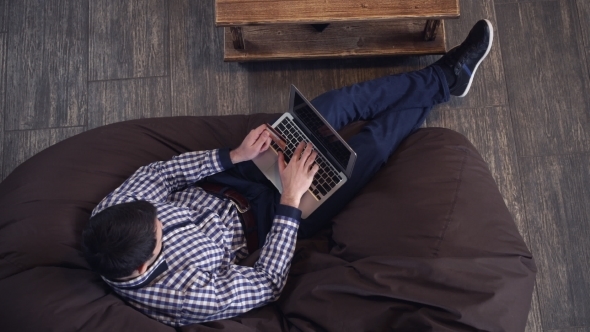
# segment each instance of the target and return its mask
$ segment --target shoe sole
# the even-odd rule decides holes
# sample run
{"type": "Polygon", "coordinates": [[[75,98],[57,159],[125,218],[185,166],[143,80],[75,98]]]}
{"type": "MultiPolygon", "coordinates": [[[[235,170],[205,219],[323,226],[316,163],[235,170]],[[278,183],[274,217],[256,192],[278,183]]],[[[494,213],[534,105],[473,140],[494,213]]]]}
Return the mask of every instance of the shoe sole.
{"type": "Polygon", "coordinates": [[[490,21],[486,19],[484,19],[488,25],[488,26],[490,30],[490,41],[487,49],[485,53],[476,65],[469,80],[468,84],[463,94],[456,97],[465,97],[469,91],[472,84],[473,79],[478,68],[482,61],[486,58],[490,51],[493,43],[494,32],[493,27],[490,21]]]}

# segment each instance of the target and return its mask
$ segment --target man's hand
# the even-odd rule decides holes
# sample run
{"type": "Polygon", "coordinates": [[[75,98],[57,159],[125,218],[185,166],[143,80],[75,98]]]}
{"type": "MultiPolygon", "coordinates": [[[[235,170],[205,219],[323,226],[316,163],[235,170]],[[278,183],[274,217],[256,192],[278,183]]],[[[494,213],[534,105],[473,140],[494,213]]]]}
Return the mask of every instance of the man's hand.
{"type": "Polygon", "coordinates": [[[278,161],[279,165],[279,170],[283,188],[283,192],[281,198],[280,203],[298,208],[300,203],[301,198],[310,186],[315,175],[319,168],[314,162],[318,152],[313,151],[313,146],[311,143],[307,144],[301,142],[296,149],[288,165],[285,165],[284,155],[279,151],[278,161]]]}
{"type": "Polygon", "coordinates": [[[271,140],[269,134],[265,129],[265,124],[258,127],[250,131],[250,132],[245,138],[239,147],[231,151],[230,152],[230,158],[233,164],[245,161],[251,160],[256,157],[261,153],[267,150],[270,145],[271,140]]]}

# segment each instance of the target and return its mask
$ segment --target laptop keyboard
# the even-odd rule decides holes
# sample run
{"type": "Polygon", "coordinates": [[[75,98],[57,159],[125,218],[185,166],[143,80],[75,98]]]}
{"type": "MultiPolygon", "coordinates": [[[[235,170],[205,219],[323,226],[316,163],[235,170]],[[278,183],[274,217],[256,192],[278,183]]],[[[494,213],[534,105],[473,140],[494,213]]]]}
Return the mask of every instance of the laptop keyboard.
{"type": "MultiPolygon", "coordinates": [[[[315,162],[319,167],[319,171],[315,175],[309,190],[317,200],[320,200],[336,186],[342,179],[338,172],[323,156],[318,153],[315,162]]],[[[285,118],[279,123],[275,129],[284,137],[287,142],[286,151],[283,151],[285,157],[285,161],[289,162],[297,146],[301,142],[310,142],[303,133],[294,123],[291,119],[285,118]]],[[[276,152],[281,150],[277,144],[273,141],[271,141],[271,146],[276,152]]]]}

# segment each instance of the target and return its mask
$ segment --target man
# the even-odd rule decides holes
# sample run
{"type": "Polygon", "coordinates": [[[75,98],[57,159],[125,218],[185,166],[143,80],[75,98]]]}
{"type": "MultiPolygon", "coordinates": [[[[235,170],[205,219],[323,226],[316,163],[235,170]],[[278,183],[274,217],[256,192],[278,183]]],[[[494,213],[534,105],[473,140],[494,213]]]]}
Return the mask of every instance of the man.
{"type": "Polygon", "coordinates": [[[161,161],[142,167],[96,207],[83,235],[83,249],[87,261],[120,296],[143,313],[168,325],[177,326],[232,317],[278,299],[286,280],[297,237],[307,237],[326,225],[337,212],[362,188],[387,160],[402,140],[419,127],[435,104],[448,101],[450,95],[465,96],[469,90],[476,70],[491,48],[494,30],[488,20],[481,20],[473,27],[466,40],[432,65],[422,70],[373,80],[323,94],[312,102],[336,130],[355,120],[368,120],[367,125],[348,142],[358,155],[357,163],[349,181],[305,220],[301,220],[298,208],[301,197],[309,187],[318,167],[314,163],[316,155],[311,145],[300,144],[289,164],[280,153],[279,162],[283,193],[279,194],[250,161],[268,148],[270,143],[269,133],[261,126],[251,131],[238,148],[183,153],[168,161],[161,161]],[[248,255],[245,231],[238,211],[230,200],[207,193],[199,186],[203,181],[232,186],[249,199],[257,219],[260,256],[252,268],[235,264],[248,255]]]}

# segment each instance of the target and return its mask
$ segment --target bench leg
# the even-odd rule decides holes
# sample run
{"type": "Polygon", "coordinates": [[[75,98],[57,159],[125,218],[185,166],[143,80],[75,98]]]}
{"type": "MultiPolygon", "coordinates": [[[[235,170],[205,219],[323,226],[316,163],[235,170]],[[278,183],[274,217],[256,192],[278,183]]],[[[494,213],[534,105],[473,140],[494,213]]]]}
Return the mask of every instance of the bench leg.
{"type": "Polygon", "coordinates": [[[329,23],[327,24],[312,24],[312,26],[315,30],[319,32],[323,32],[325,28],[329,25],[329,23]]]}
{"type": "Polygon", "coordinates": [[[427,20],[424,30],[424,40],[427,41],[431,41],[435,40],[437,32],[437,29],[440,24],[440,20],[427,20]]]}
{"type": "Polygon", "coordinates": [[[230,27],[230,29],[233,41],[233,45],[236,50],[243,50],[245,47],[242,32],[242,28],[240,27],[230,27]]]}

